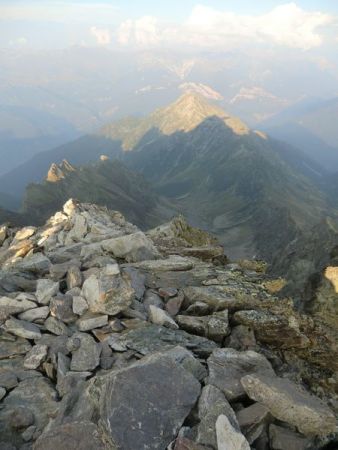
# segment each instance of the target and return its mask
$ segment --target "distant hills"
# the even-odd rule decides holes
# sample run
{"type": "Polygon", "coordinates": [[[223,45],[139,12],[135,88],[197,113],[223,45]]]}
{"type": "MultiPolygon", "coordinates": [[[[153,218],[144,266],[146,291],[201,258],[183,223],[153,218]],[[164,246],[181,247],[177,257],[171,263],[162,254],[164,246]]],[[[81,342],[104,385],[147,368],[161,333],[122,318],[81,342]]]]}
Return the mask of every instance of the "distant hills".
{"type": "Polygon", "coordinates": [[[127,118],[103,127],[96,134],[84,136],[51,152],[44,152],[0,180],[0,186],[15,186],[14,177],[20,180],[22,190],[25,183],[35,181],[27,189],[24,201],[24,212],[39,221],[56,209],[69,197],[78,197],[80,201],[89,201],[120,210],[132,221],[144,228],[157,224],[167,216],[178,211],[183,212],[194,225],[210,230],[220,238],[231,257],[256,256],[271,261],[278,251],[299,235],[314,226],[332,210],[325,188],[326,172],[301,151],[270,138],[262,133],[253,131],[239,119],[231,116],[199,95],[190,92],[183,95],[177,101],[142,118],[127,118]],[[120,161],[97,161],[102,153],[120,161]],[[75,168],[68,171],[61,159],[66,159],[75,168]],[[49,181],[36,183],[46,176],[49,169],[49,181]]]}

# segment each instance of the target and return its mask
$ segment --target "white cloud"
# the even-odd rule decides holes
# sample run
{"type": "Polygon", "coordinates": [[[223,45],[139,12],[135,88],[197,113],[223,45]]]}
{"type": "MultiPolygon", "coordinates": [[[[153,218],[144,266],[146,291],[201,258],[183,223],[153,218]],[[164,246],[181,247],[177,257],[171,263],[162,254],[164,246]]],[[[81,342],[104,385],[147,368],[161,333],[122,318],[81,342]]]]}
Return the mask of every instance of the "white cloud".
{"type": "Polygon", "coordinates": [[[0,5],[0,19],[3,20],[13,21],[17,20],[24,21],[48,21],[64,23],[93,23],[106,24],[115,21],[119,13],[119,9],[115,6],[100,2],[93,4],[71,1],[59,0],[51,2],[45,2],[45,5],[35,0],[28,0],[23,3],[15,4],[8,2],[3,2],[0,5]]]}
{"type": "Polygon", "coordinates": [[[94,36],[96,40],[98,45],[107,45],[111,43],[111,35],[109,30],[105,29],[101,29],[93,26],[93,27],[90,28],[90,33],[94,36]]]}
{"type": "Polygon", "coordinates": [[[19,37],[19,38],[12,40],[9,41],[9,45],[15,47],[23,47],[27,45],[28,43],[28,42],[27,38],[23,37],[19,37]]]}
{"type": "Polygon", "coordinates": [[[288,3],[277,7],[265,14],[257,16],[242,15],[227,11],[220,11],[200,5],[196,6],[187,20],[182,24],[170,24],[161,22],[157,18],[148,16],[135,20],[128,20],[122,23],[118,30],[118,40],[120,44],[145,47],[185,45],[203,48],[217,48],[224,49],[254,43],[271,43],[305,50],[320,46],[323,40],[321,29],[334,21],[333,17],[322,12],[316,12],[303,10],[294,3],[288,3]]]}

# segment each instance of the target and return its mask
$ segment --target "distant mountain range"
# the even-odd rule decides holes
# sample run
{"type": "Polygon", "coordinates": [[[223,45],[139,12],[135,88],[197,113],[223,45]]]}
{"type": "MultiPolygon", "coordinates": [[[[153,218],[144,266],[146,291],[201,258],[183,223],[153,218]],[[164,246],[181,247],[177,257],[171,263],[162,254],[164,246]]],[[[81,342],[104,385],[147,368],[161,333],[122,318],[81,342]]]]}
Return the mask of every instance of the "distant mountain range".
{"type": "Polygon", "coordinates": [[[142,118],[127,118],[103,127],[96,134],[84,136],[71,143],[37,156],[0,180],[0,187],[14,190],[18,180],[21,184],[18,193],[29,183],[24,199],[23,213],[38,223],[47,217],[69,197],[74,197],[120,210],[132,221],[144,228],[155,225],[179,211],[186,215],[193,224],[213,232],[219,237],[231,257],[255,256],[272,261],[277,253],[328,215],[335,219],[336,211],[329,199],[329,193],[324,188],[327,176],[326,171],[300,151],[252,130],[239,119],[231,116],[199,95],[190,92],[185,94],[175,102],[142,118]],[[101,154],[109,156],[114,161],[98,161],[101,154]],[[46,176],[48,171],[48,179],[39,184],[46,176]],[[64,158],[70,163],[61,163],[64,158]]]}

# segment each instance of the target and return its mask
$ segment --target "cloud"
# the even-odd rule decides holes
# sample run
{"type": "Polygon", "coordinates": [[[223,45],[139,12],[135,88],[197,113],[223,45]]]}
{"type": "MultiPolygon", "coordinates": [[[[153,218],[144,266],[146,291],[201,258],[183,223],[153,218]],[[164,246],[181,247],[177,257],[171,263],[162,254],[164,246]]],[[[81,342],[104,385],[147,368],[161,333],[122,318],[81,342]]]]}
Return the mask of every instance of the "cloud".
{"type": "Polygon", "coordinates": [[[43,3],[36,0],[28,0],[22,3],[6,2],[1,2],[0,7],[0,20],[15,21],[47,21],[65,23],[94,23],[105,24],[114,22],[119,15],[119,9],[113,5],[98,2],[94,4],[72,0],[68,1],[62,0],[57,0],[52,2],[47,0],[43,3]]]}
{"type": "Polygon", "coordinates": [[[105,29],[101,29],[94,26],[90,28],[90,33],[94,36],[96,40],[98,45],[103,45],[101,46],[107,45],[111,43],[111,35],[109,30],[105,29]]]}
{"type": "Polygon", "coordinates": [[[319,11],[307,11],[300,8],[294,3],[288,3],[276,7],[269,12],[259,16],[242,15],[227,11],[221,11],[200,5],[195,7],[186,21],[182,24],[167,24],[154,17],[148,16],[135,20],[127,20],[120,25],[117,35],[119,43],[123,45],[131,45],[140,47],[175,46],[185,45],[200,48],[212,48],[225,49],[253,43],[267,43],[305,50],[320,46],[323,41],[322,29],[334,21],[334,17],[319,11]]]}
{"type": "Polygon", "coordinates": [[[19,37],[19,38],[12,40],[9,41],[9,45],[15,47],[23,47],[27,45],[28,43],[28,42],[27,38],[23,37],[19,37]]]}

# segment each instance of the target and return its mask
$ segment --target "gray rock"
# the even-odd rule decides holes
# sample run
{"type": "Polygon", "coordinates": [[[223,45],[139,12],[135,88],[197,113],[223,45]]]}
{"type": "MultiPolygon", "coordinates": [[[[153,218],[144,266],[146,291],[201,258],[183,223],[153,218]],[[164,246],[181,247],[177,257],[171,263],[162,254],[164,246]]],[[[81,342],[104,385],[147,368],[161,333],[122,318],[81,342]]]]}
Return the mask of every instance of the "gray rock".
{"type": "Polygon", "coordinates": [[[207,375],[207,370],[199,360],[194,357],[192,353],[185,348],[180,346],[176,346],[164,352],[165,356],[172,358],[175,362],[180,364],[183,368],[192,374],[198,381],[202,381],[207,375]]]}
{"type": "Polygon", "coordinates": [[[180,315],[176,317],[177,322],[181,328],[188,332],[199,335],[204,336],[217,342],[222,342],[229,332],[228,311],[224,310],[225,311],[217,312],[208,316],[196,316],[180,315]]]}
{"type": "Polygon", "coordinates": [[[149,318],[151,322],[157,325],[164,326],[168,328],[174,329],[178,329],[179,327],[175,321],[170,317],[168,313],[164,311],[164,310],[150,304],[149,309],[149,318]]]}
{"type": "Polygon", "coordinates": [[[108,324],[108,315],[103,315],[88,313],[87,313],[81,317],[76,323],[80,331],[88,331],[93,329],[102,327],[108,324]]]}
{"type": "Polygon", "coordinates": [[[12,389],[18,385],[18,379],[14,372],[8,371],[3,371],[5,372],[0,372],[0,386],[8,390],[8,389],[12,389]]]}
{"type": "Polygon", "coordinates": [[[0,388],[0,401],[5,397],[6,393],[7,392],[5,388],[1,387],[0,388]]]}
{"type": "Polygon", "coordinates": [[[142,300],[143,297],[145,292],[145,280],[146,278],[144,274],[143,274],[138,270],[132,267],[128,267],[123,270],[130,276],[131,285],[135,292],[135,296],[137,300],[142,300]]]}
{"type": "Polygon", "coordinates": [[[148,289],[145,294],[143,302],[144,306],[147,308],[151,305],[155,306],[162,309],[164,308],[164,303],[160,296],[155,292],[151,290],[148,289]]]}
{"type": "Polygon", "coordinates": [[[47,345],[39,344],[32,347],[32,348],[27,354],[24,360],[24,364],[23,364],[26,369],[37,369],[44,360],[46,359],[47,355],[48,349],[47,345]]]}
{"type": "Polygon", "coordinates": [[[49,305],[51,315],[61,321],[67,324],[75,322],[78,317],[73,311],[72,305],[73,301],[72,297],[67,295],[63,296],[59,295],[59,296],[52,298],[49,305]]]}
{"type": "Polygon", "coordinates": [[[192,305],[197,302],[202,302],[208,305],[211,311],[220,311],[226,309],[232,308],[239,303],[235,298],[230,295],[220,286],[212,286],[204,287],[191,286],[184,288],[185,301],[188,305],[192,305]]]}
{"type": "Polygon", "coordinates": [[[19,300],[21,299],[14,299],[7,297],[0,297],[0,320],[5,320],[11,316],[25,311],[36,307],[36,303],[25,299],[19,300]]]}
{"type": "Polygon", "coordinates": [[[0,360],[9,358],[13,358],[20,355],[25,355],[31,348],[31,344],[27,340],[22,338],[11,340],[7,339],[0,335],[0,360]]]}
{"type": "Polygon", "coordinates": [[[106,251],[113,254],[113,257],[122,258],[129,262],[135,262],[147,260],[152,260],[160,258],[161,256],[152,242],[143,232],[140,231],[129,235],[102,241],[101,244],[102,248],[106,251]]]}
{"type": "Polygon", "coordinates": [[[213,448],[217,448],[217,438],[215,425],[218,417],[222,414],[226,415],[229,419],[233,427],[239,432],[239,426],[237,422],[236,416],[230,405],[221,391],[215,387],[210,385],[208,385],[203,388],[198,404],[198,416],[200,421],[197,427],[196,434],[196,441],[200,444],[213,448]]]}
{"type": "Polygon", "coordinates": [[[162,272],[165,271],[186,271],[190,270],[194,267],[194,263],[192,259],[179,256],[175,255],[170,255],[168,258],[160,260],[147,260],[133,264],[133,266],[146,271],[162,272]]]}
{"type": "Polygon", "coordinates": [[[52,297],[56,295],[59,291],[59,283],[48,279],[41,279],[37,281],[36,297],[39,303],[43,305],[48,305],[52,297]]]}
{"type": "Polygon", "coordinates": [[[116,446],[112,443],[107,442],[107,438],[101,435],[101,433],[98,427],[92,423],[87,421],[68,423],[53,428],[44,432],[34,444],[33,450],[118,450],[116,446]]]}
{"type": "Polygon", "coordinates": [[[68,269],[67,276],[67,286],[69,290],[74,288],[75,287],[81,287],[82,285],[82,275],[80,269],[76,266],[72,266],[68,269]]]}
{"type": "Polygon", "coordinates": [[[29,322],[13,318],[5,321],[5,330],[17,336],[28,339],[40,339],[41,335],[40,329],[35,325],[29,322]]]}
{"type": "Polygon", "coordinates": [[[47,319],[49,312],[49,307],[47,306],[41,306],[43,307],[39,307],[32,309],[30,309],[18,315],[19,320],[25,320],[31,322],[47,319]]]}
{"type": "Polygon", "coordinates": [[[73,305],[72,305],[74,313],[81,316],[88,310],[88,306],[87,302],[83,297],[79,296],[74,296],[73,299],[73,305]]]}
{"type": "Polygon", "coordinates": [[[30,272],[36,274],[43,275],[49,272],[51,264],[50,260],[46,256],[41,253],[34,253],[34,254],[27,256],[21,261],[14,266],[23,272],[30,272]]]}
{"type": "Polygon", "coordinates": [[[305,450],[309,448],[310,440],[298,434],[291,430],[272,424],[271,424],[269,428],[270,445],[272,450],[305,450]]]}
{"type": "Polygon", "coordinates": [[[51,316],[47,318],[47,319],[44,323],[45,329],[54,334],[59,336],[62,335],[66,335],[66,336],[70,335],[70,331],[66,325],[62,322],[54,317],[51,316]]]}
{"type": "Polygon", "coordinates": [[[251,444],[259,437],[263,430],[270,416],[269,410],[263,405],[259,403],[254,403],[248,407],[240,410],[236,415],[241,430],[250,444],[251,444]]]}
{"type": "Polygon", "coordinates": [[[89,335],[85,333],[76,333],[72,336],[71,340],[79,339],[80,343],[80,347],[72,352],[72,358],[70,367],[72,371],[78,371],[80,372],[93,370],[99,365],[101,349],[100,345],[95,342],[94,338],[89,335]]]}
{"type": "Polygon", "coordinates": [[[267,359],[262,355],[252,351],[241,352],[228,348],[216,349],[208,359],[208,364],[209,372],[208,383],[218,387],[225,395],[228,400],[231,401],[237,400],[245,396],[245,391],[241,383],[241,379],[244,375],[256,373],[260,373],[274,376],[274,371],[271,365],[267,359]]]}
{"type": "Polygon", "coordinates": [[[248,396],[252,399],[261,403],[268,408],[272,415],[278,419],[297,427],[301,433],[311,436],[315,435],[324,436],[333,432],[336,428],[336,422],[335,417],[331,410],[322,401],[306,392],[289,380],[276,377],[266,376],[261,374],[245,375],[241,380],[241,382],[248,396]]]}
{"type": "Polygon", "coordinates": [[[165,350],[178,345],[186,348],[199,356],[204,357],[209,355],[218,346],[212,341],[210,341],[205,338],[191,335],[181,330],[172,330],[167,328],[154,325],[151,325],[146,327],[132,330],[122,335],[118,335],[114,343],[121,348],[126,350],[128,348],[145,355],[155,351],[165,350]]]}
{"type": "Polygon", "coordinates": [[[111,276],[103,274],[99,277],[92,275],[83,283],[82,295],[87,301],[90,311],[94,313],[99,313],[111,315],[115,315],[129,307],[134,297],[134,291],[131,286],[130,281],[127,275],[119,275],[111,276]]]}
{"type": "Polygon", "coordinates": [[[242,434],[238,431],[234,429],[229,420],[225,415],[220,415],[216,422],[217,446],[217,450],[250,450],[250,445],[242,434]]]}

